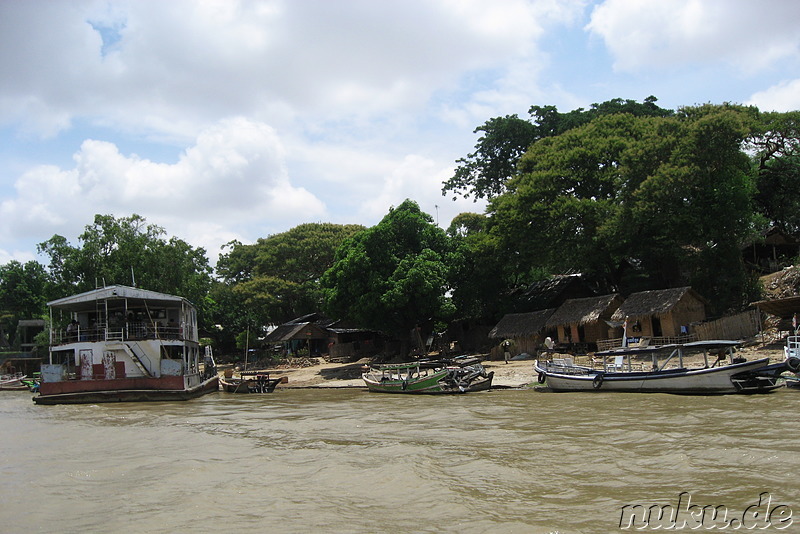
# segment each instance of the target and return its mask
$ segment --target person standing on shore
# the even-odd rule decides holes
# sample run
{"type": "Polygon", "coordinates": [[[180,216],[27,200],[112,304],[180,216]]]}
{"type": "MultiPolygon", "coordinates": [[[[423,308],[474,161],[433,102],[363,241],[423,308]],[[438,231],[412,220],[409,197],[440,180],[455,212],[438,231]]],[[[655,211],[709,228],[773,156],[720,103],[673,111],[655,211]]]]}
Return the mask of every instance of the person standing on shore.
{"type": "Polygon", "coordinates": [[[510,349],[511,343],[509,340],[505,340],[503,343],[504,359],[505,364],[509,364],[508,363],[510,359],[510,349]]]}

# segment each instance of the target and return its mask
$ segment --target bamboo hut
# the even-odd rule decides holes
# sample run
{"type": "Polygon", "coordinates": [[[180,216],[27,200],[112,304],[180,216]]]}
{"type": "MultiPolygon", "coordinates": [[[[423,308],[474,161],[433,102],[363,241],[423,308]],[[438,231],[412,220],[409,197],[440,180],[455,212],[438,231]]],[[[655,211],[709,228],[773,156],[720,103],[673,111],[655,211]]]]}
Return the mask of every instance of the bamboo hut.
{"type": "Polygon", "coordinates": [[[341,321],[332,320],[319,313],[313,313],[289,321],[277,327],[265,337],[264,343],[283,343],[286,351],[291,354],[296,355],[300,353],[316,356],[326,355],[330,359],[347,359],[365,356],[373,356],[384,348],[384,338],[379,334],[372,331],[348,325],[341,321]]]}
{"type": "Polygon", "coordinates": [[[536,282],[530,285],[525,292],[523,299],[526,303],[527,309],[543,310],[556,308],[569,299],[588,297],[595,294],[585,280],[582,274],[555,275],[547,279],[536,282]]]}
{"type": "Polygon", "coordinates": [[[509,339],[513,342],[510,352],[512,356],[523,353],[535,354],[546,334],[546,323],[555,310],[551,308],[534,312],[506,314],[489,333],[489,338],[502,341],[509,339]]]}
{"type": "Polygon", "coordinates": [[[705,321],[707,301],[690,287],[683,287],[670,289],[645,291],[631,294],[612,315],[612,321],[627,322],[627,335],[629,339],[646,337],[652,339],[654,344],[684,341],[691,335],[691,325],[705,321]]]}
{"type": "Polygon", "coordinates": [[[545,325],[547,329],[556,329],[559,343],[571,345],[579,352],[596,349],[596,341],[610,337],[614,337],[607,322],[624,301],[620,294],[610,294],[601,296],[566,300],[550,317],[545,325]]]}

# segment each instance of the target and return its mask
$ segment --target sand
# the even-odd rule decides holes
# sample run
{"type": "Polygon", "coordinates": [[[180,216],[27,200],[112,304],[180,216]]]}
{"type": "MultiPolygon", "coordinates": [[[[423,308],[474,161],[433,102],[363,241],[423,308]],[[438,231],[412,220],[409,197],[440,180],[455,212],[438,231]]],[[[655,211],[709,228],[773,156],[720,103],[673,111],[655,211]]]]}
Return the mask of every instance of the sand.
{"type": "MultiPolygon", "coordinates": [[[[365,388],[361,375],[365,364],[370,363],[365,359],[350,364],[328,363],[320,358],[318,364],[309,367],[266,369],[272,377],[286,377],[288,382],[280,384],[278,388],[365,388]]],[[[494,371],[493,388],[518,388],[535,385],[537,376],[533,368],[534,360],[515,360],[506,364],[502,361],[484,361],[483,364],[487,372],[494,371]]],[[[768,356],[775,362],[783,360],[783,343],[773,343],[766,345],[758,343],[753,343],[738,351],[736,355],[752,360],[768,356]]],[[[702,356],[695,356],[685,362],[687,367],[702,366],[702,356]]],[[[577,365],[588,365],[590,356],[578,356],[573,358],[577,365]]]]}

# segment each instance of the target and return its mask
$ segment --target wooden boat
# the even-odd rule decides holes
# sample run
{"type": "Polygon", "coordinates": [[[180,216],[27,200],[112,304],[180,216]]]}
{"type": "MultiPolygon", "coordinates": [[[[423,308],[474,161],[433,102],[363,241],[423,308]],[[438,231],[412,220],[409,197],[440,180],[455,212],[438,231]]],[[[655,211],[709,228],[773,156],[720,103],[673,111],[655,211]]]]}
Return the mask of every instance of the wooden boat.
{"type": "Polygon", "coordinates": [[[277,378],[270,378],[269,373],[258,371],[243,371],[238,378],[225,375],[220,378],[220,384],[222,391],[230,393],[272,393],[279,383],[286,382],[287,377],[277,378]]]}
{"type": "Polygon", "coordinates": [[[487,373],[481,364],[472,362],[417,361],[408,363],[379,365],[362,374],[362,378],[370,391],[389,393],[417,393],[434,394],[463,393],[490,389],[494,373],[487,373]]]}
{"type": "Polygon", "coordinates": [[[800,388],[800,336],[795,335],[793,336],[788,336],[786,344],[784,348],[785,362],[787,372],[785,378],[787,387],[800,388]]]}
{"type": "Polygon", "coordinates": [[[192,399],[218,390],[218,378],[212,357],[201,358],[195,309],[185,298],[124,286],[115,285],[49,302],[51,325],[49,363],[42,365],[39,392],[33,399],[37,404],[61,404],[136,401],[172,401],[192,399]]]}
{"type": "Polygon", "coordinates": [[[29,389],[25,382],[27,380],[27,376],[20,373],[12,375],[6,375],[0,376],[0,391],[24,391],[29,389]]]}
{"type": "Polygon", "coordinates": [[[719,340],[693,342],[680,345],[670,345],[658,347],[634,347],[598,352],[594,355],[603,359],[603,369],[597,369],[569,364],[559,361],[549,362],[537,361],[534,367],[540,383],[545,383],[551,391],[599,391],[694,394],[766,393],[784,385],[780,375],[786,369],[783,363],[770,365],[768,357],[747,362],[742,358],[732,358],[733,351],[740,343],[735,341],[719,340]],[[683,364],[684,354],[693,351],[703,351],[705,365],[701,368],[686,368],[683,364]],[[641,359],[652,358],[652,365],[650,369],[635,370],[634,365],[645,367],[642,363],[634,364],[633,357],[641,359]],[[710,366],[708,362],[708,352],[718,353],[717,360],[710,366]],[[719,365],[725,352],[731,359],[731,364],[719,365]],[[667,369],[667,363],[677,358],[678,367],[667,369]],[[659,365],[660,354],[669,354],[665,361],[659,365]],[[614,363],[608,363],[611,357],[614,363]]]}

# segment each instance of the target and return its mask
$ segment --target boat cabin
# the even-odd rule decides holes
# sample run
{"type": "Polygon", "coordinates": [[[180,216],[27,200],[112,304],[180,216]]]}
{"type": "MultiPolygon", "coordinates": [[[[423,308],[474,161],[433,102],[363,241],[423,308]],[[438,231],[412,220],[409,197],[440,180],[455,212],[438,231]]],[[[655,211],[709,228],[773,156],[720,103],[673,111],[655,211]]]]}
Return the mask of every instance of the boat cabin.
{"type": "Polygon", "coordinates": [[[50,364],[43,367],[43,373],[54,373],[59,376],[47,376],[52,381],[63,379],[65,374],[73,374],[81,380],[142,377],[180,376],[197,373],[200,363],[196,310],[185,298],[130,287],[115,285],[60,299],[48,303],[50,310],[50,364]]]}

